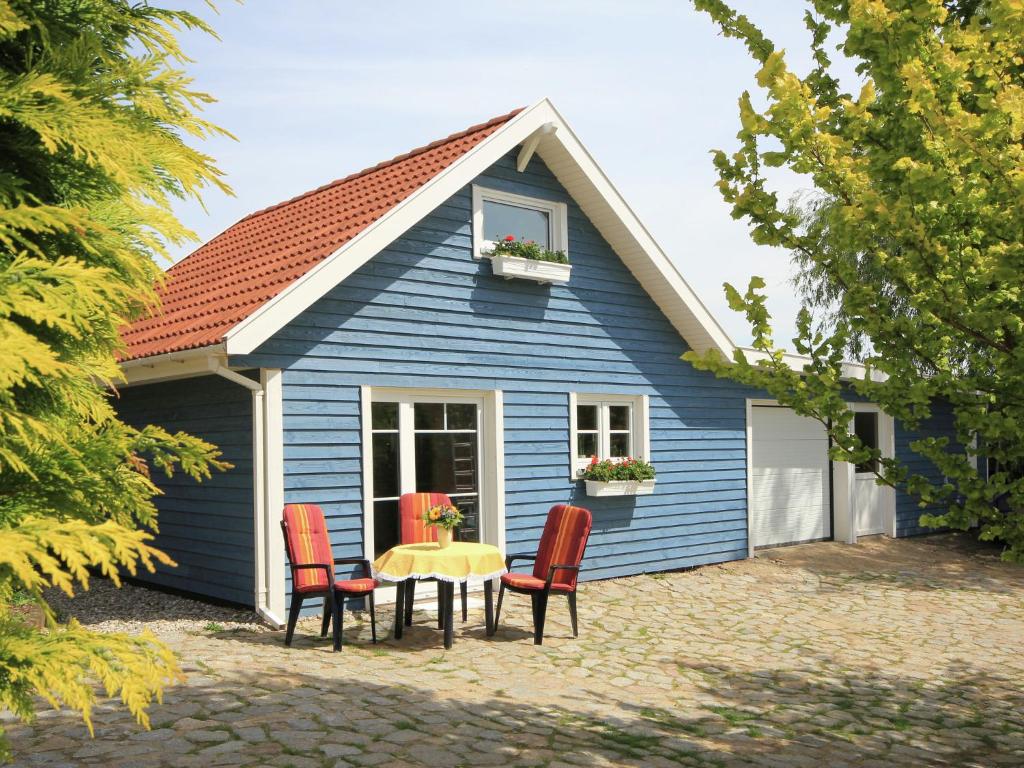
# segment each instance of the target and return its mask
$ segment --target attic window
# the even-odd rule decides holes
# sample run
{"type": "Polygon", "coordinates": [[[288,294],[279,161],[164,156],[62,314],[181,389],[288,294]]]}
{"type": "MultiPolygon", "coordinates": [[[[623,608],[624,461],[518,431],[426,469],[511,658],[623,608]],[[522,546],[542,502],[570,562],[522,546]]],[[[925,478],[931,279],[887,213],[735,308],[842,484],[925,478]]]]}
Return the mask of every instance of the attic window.
{"type": "Polygon", "coordinates": [[[473,234],[474,258],[480,258],[489,255],[496,241],[511,235],[517,239],[531,240],[548,250],[567,252],[566,204],[562,203],[473,186],[473,234]]]}
{"type": "Polygon", "coordinates": [[[550,249],[550,222],[551,216],[548,211],[484,199],[483,205],[484,233],[485,240],[492,241],[500,240],[510,233],[521,239],[532,240],[546,249],[550,249]]]}

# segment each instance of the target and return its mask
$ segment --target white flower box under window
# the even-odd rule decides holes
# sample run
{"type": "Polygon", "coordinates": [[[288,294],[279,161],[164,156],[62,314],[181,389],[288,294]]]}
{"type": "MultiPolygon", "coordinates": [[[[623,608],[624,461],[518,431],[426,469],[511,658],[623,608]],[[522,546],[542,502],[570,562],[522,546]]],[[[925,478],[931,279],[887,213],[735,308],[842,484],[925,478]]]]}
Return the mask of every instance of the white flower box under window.
{"type": "Polygon", "coordinates": [[[540,283],[559,284],[569,282],[571,271],[571,265],[504,255],[492,256],[493,273],[506,279],[518,278],[536,281],[540,283]]]}
{"type": "Polygon", "coordinates": [[[633,496],[654,494],[656,479],[639,481],[603,481],[585,480],[586,494],[591,497],[633,496]]]}

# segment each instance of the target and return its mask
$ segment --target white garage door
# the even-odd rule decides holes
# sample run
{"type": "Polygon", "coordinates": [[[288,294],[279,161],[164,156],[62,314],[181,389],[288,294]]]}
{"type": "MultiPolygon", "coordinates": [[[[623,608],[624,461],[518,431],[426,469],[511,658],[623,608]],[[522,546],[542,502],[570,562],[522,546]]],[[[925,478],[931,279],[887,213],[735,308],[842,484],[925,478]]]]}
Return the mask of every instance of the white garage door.
{"type": "Polygon", "coordinates": [[[828,538],[831,534],[830,523],[830,491],[828,449],[828,439],[823,426],[814,420],[797,415],[790,408],[754,406],[752,410],[752,465],[751,534],[754,546],[766,546],[828,538]]]}

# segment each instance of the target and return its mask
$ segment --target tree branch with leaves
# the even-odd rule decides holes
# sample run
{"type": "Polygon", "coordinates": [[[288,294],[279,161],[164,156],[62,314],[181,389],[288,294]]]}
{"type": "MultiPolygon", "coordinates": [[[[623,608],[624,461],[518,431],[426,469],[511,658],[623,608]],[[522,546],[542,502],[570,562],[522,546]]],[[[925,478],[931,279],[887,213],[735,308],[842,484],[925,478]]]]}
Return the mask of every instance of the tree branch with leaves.
{"type": "Polygon", "coordinates": [[[765,106],[757,108],[749,92],[740,96],[738,149],[713,153],[719,189],[735,218],[747,221],[754,242],[790,251],[798,263],[804,300],[792,349],[810,360],[795,372],[773,339],[761,279],[753,278],[746,294],[726,285],[731,308],[744,313],[752,327],[757,357],[686,354],[696,367],[769,391],[780,403],[825,424],[833,441],[832,458],[859,463],[871,457],[879,461],[879,480],[916,496],[922,507],[942,510],[921,515],[923,526],[965,528],[977,521],[982,538],[1004,540],[1008,559],[1024,560],[1024,357],[1020,354],[1024,331],[1024,97],[1024,5],[1018,0],[927,0],[915,4],[886,0],[812,0],[804,15],[814,67],[802,77],[790,69],[782,52],[748,19],[720,0],[693,0],[727,36],[739,39],[761,66],[756,78],[765,106]],[[923,436],[910,446],[934,466],[930,477],[882,457],[851,434],[848,387],[915,430],[929,423],[939,408],[952,408],[956,439],[923,436]],[[772,168],[784,168],[801,176],[813,191],[810,204],[784,204],[768,183],[772,168]],[[835,53],[851,61],[861,82],[846,92],[832,67],[835,53]],[[861,354],[868,373],[848,384],[843,381],[843,354],[852,351],[861,354]]]}
{"type": "MultiPolygon", "coordinates": [[[[153,426],[136,428],[119,421],[112,403],[119,380],[120,328],[156,308],[156,288],[162,274],[154,258],[167,257],[167,247],[195,237],[173,216],[172,203],[213,187],[229,192],[212,160],[188,144],[223,132],[198,116],[211,97],[194,90],[180,67],[187,61],[175,38],[184,29],[213,32],[193,14],[119,0],[0,0],[0,631],[0,706],[31,719],[37,700],[80,711],[88,724],[96,695],[117,696],[142,724],[148,724],[147,707],[182,676],[172,653],[149,633],[139,637],[92,633],[72,621],[62,625],[45,604],[45,589],[86,589],[93,571],[115,580],[172,561],[150,544],[157,526],[152,472],[183,472],[199,480],[226,466],[217,448],[194,437],[153,426]],[[46,624],[41,630],[24,623],[10,608],[15,593],[41,606],[46,624]]],[[[0,762],[10,754],[0,727],[0,762]]]]}

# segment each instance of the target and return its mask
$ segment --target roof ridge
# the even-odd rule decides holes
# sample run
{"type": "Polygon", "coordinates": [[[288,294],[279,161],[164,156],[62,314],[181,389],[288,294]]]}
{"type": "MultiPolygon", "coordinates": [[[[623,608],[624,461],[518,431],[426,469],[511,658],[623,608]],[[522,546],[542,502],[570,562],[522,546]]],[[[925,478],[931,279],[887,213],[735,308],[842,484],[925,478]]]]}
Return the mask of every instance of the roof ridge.
{"type": "Polygon", "coordinates": [[[240,223],[297,202],[310,196],[396,164],[441,146],[498,124],[506,122],[524,110],[526,107],[519,107],[503,115],[492,118],[483,123],[475,125],[423,146],[411,150],[390,159],[302,193],[289,199],[250,213],[235,223],[240,223]]]}

